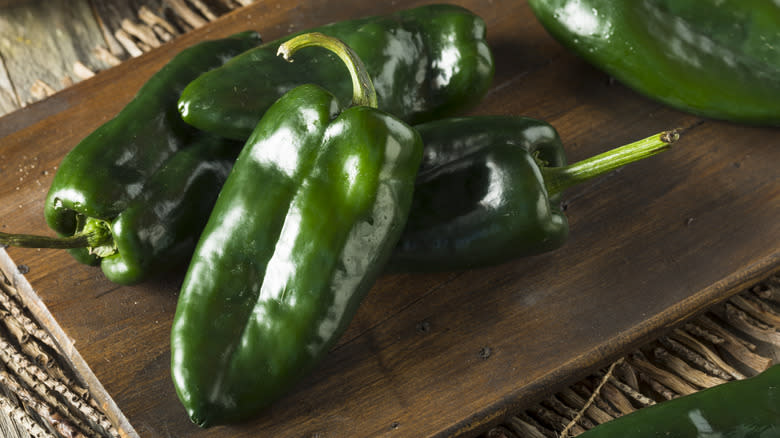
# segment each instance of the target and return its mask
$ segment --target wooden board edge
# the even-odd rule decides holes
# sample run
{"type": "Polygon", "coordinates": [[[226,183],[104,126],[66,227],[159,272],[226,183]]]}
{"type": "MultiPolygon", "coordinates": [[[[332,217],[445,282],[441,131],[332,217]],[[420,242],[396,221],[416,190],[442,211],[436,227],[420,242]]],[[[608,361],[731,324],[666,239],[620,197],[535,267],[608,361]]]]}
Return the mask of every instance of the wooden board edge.
{"type": "Polygon", "coordinates": [[[0,270],[9,275],[12,285],[18,292],[27,308],[37,321],[49,334],[60,348],[62,354],[77,373],[89,390],[90,394],[113,424],[121,438],[141,438],[111,397],[78,351],[72,339],[68,336],[49,311],[45,304],[37,294],[5,250],[0,247],[0,270]]]}
{"type": "Polygon", "coordinates": [[[435,435],[438,438],[448,438],[478,436],[485,433],[491,428],[499,425],[511,416],[546,396],[551,395],[617,360],[631,351],[659,337],[666,331],[694,318],[714,306],[742,292],[748,287],[768,277],[780,269],[780,251],[776,251],[767,257],[753,262],[700,290],[684,302],[679,303],[659,323],[660,316],[645,320],[617,339],[607,339],[596,349],[585,355],[574,357],[554,372],[546,375],[532,384],[524,393],[506,397],[498,403],[474,414],[435,435]]]}

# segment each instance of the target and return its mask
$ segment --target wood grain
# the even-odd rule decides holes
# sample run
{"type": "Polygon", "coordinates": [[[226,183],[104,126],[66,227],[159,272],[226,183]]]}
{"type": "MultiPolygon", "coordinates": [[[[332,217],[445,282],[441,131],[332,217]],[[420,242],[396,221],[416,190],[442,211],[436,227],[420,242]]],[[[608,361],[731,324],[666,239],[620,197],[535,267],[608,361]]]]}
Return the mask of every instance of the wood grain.
{"type": "MultiPolygon", "coordinates": [[[[30,266],[27,278],[141,437],[368,436],[474,436],[530,402],[579,378],[776,269],[780,264],[780,187],[776,162],[780,162],[778,129],[747,127],[702,119],[662,107],[620,85],[563,50],[535,21],[525,1],[457,1],[485,18],[497,65],[494,87],[474,114],[520,114],[549,120],[559,131],[572,161],[671,127],[688,128],[682,141],[670,151],[565,193],[564,199],[571,226],[571,239],[563,249],[541,256],[513,261],[493,268],[463,272],[385,275],[373,288],[344,337],[318,369],[285,398],[247,424],[202,430],[190,424],[177,400],[170,380],[168,336],[181,272],[139,287],[119,287],[106,281],[96,269],[78,265],[66,254],[48,251],[8,249],[15,261],[30,266]]],[[[338,7],[314,1],[256,3],[229,14],[158,49],[103,72],[25,110],[0,118],[0,230],[48,233],[41,214],[46,191],[59,160],[77,141],[117,112],[147,78],[180,49],[199,40],[213,38],[250,28],[259,30],[266,40],[326,22],[424,4],[411,0],[383,3],[343,0],[338,7]]]]}
{"type": "MultiPolygon", "coordinates": [[[[28,2],[24,4],[4,9],[0,15],[0,51],[9,84],[0,79],[0,110],[16,103],[17,107],[25,105],[39,99],[33,91],[36,80],[42,81],[55,90],[63,89],[70,80],[74,79],[73,64],[78,61],[83,63],[94,71],[108,67],[91,52],[95,47],[105,43],[93,16],[88,0],[53,0],[46,2],[46,7],[40,7],[34,2],[28,2]],[[9,93],[17,99],[5,99],[9,93]]],[[[5,76],[0,71],[0,77],[5,76]]]]}
{"type": "Polygon", "coordinates": [[[0,115],[6,114],[50,95],[101,70],[117,64],[123,59],[147,52],[191,29],[205,24],[239,5],[228,0],[82,0],[72,1],[54,0],[44,4],[40,2],[19,1],[14,5],[0,5],[3,9],[0,19],[0,115]]]}

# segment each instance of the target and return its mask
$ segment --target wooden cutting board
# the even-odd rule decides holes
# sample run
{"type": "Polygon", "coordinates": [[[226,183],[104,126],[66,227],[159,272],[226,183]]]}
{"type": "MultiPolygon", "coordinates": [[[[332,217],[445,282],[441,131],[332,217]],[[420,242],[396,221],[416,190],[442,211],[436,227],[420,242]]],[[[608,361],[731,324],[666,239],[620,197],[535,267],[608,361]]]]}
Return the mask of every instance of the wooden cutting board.
{"type": "MultiPolygon", "coordinates": [[[[478,434],[524,405],[576,379],[780,267],[780,131],[706,120],[666,108],[616,83],[562,49],[536,22],[524,0],[468,1],[457,1],[485,18],[496,61],[496,80],[487,98],[471,113],[524,115],[547,120],[557,128],[573,161],[669,128],[688,128],[683,139],[670,151],[565,193],[572,238],[564,248],[545,255],[513,261],[493,268],[462,272],[386,275],[373,288],[344,337],[315,372],[286,397],[252,421],[240,425],[202,430],[190,423],[176,398],[169,374],[169,331],[182,272],[139,287],[119,287],[105,280],[98,269],[79,265],[64,253],[48,250],[8,249],[15,263],[29,266],[28,281],[141,437],[370,436],[469,436],[478,434]]],[[[118,112],[147,78],[184,46],[247,29],[258,29],[267,40],[327,22],[417,6],[422,1],[366,2],[357,0],[284,2],[268,0],[237,10],[150,53],[103,72],[48,99],[0,119],[0,231],[49,233],[42,216],[44,197],[60,159],[84,136],[118,112]]]]}

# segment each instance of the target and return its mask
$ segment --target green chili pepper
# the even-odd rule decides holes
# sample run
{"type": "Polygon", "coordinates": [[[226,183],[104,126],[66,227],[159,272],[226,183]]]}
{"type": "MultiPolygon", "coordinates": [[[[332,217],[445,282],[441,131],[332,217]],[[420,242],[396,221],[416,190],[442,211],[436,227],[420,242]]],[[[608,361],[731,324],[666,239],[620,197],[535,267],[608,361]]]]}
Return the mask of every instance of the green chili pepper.
{"type": "MultiPolygon", "coordinates": [[[[380,108],[409,122],[416,123],[456,112],[477,102],[486,92],[492,80],[494,69],[492,56],[485,39],[485,24],[481,19],[463,8],[452,5],[429,5],[384,16],[371,17],[329,24],[312,30],[341,39],[354,50],[365,64],[376,88],[380,108]]],[[[222,67],[200,77],[185,89],[179,102],[182,118],[199,129],[234,139],[245,141],[267,108],[286,91],[305,83],[317,84],[333,92],[341,102],[349,102],[351,90],[345,68],[333,60],[333,54],[316,51],[301,54],[292,65],[276,57],[277,47],[289,37],[265,44],[235,58],[222,67]]]]}
{"type": "Polygon", "coordinates": [[[259,36],[253,32],[244,32],[225,39],[203,42],[182,51],[147,81],[129,104],[115,117],[86,137],[64,157],[55,175],[48,194],[44,212],[48,224],[61,238],[0,234],[0,242],[16,246],[66,248],[82,263],[100,264],[107,278],[121,284],[135,283],[165,269],[185,262],[192,250],[241,145],[198,132],[180,119],[176,105],[181,90],[193,79],[203,72],[220,65],[227,59],[259,44],[259,36]]]}
{"type": "Polygon", "coordinates": [[[178,395],[192,420],[202,427],[244,419],[272,403],[314,367],[344,331],[362,299],[384,267],[407,219],[416,174],[422,154],[420,134],[393,116],[376,109],[376,94],[356,54],[343,44],[321,34],[304,34],[283,44],[280,51],[288,55],[306,45],[321,45],[339,55],[352,73],[355,105],[344,109],[335,95],[314,84],[301,85],[285,94],[265,113],[241,152],[221,192],[196,249],[180,293],[171,333],[172,377],[178,395]]]}
{"type": "Polygon", "coordinates": [[[390,262],[390,270],[420,271],[465,269],[501,263],[517,257],[537,254],[555,249],[563,245],[568,236],[568,220],[559,207],[560,195],[564,189],[632,162],[654,155],[668,148],[680,135],[676,132],[662,133],[567,166],[564,149],[556,130],[547,123],[529,118],[506,116],[478,116],[474,117],[445,119],[416,126],[425,144],[424,156],[417,179],[413,201],[406,227],[390,262]]]}
{"type": "Polygon", "coordinates": [[[583,438],[618,437],[647,438],[655,437],[732,438],[767,438],[780,436],[780,365],[776,365],[754,377],[726,383],[688,395],[643,408],[635,412],[600,425],[580,435],[583,438]]]}
{"type": "Polygon", "coordinates": [[[628,86],[646,95],[678,109],[709,117],[753,124],[780,125],[780,5],[777,1],[757,0],[651,0],[635,1],[588,0],[529,0],[532,9],[545,28],[561,43],[586,60],[628,86]]]}

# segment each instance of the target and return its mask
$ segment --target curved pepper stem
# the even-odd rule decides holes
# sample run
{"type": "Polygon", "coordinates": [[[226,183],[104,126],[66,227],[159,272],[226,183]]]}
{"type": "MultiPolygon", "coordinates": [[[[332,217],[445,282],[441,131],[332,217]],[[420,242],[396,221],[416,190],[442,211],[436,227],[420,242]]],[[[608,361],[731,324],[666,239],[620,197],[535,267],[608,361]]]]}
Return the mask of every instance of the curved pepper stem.
{"type": "Polygon", "coordinates": [[[115,244],[108,223],[104,221],[95,219],[88,220],[81,231],[71,236],[61,237],[54,237],[38,235],[0,233],[0,245],[29,248],[66,249],[85,248],[89,248],[90,252],[100,257],[105,257],[116,252],[115,244]]]}
{"type": "Polygon", "coordinates": [[[672,143],[676,142],[680,136],[679,130],[672,130],[659,133],[649,137],[566,166],[558,167],[541,167],[542,176],[549,196],[553,196],[572,186],[583,182],[639,160],[650,157],[670,148],[672,143]]]}
{"type": "Polygon", "coordinates": [[[368,106],[374,108],[378,108],[377,95],[374,86],[365,66],[360,58],[351,48],[338,38],[328,36],[318,32],[314,32],[299,35],[281,44],[276,52],[289,62],[294,62],[291,58],[298,50],[307,47],[322,47],[334,53],[344,62],[352,78],[353,90],[352,106],[368,106]]]}

